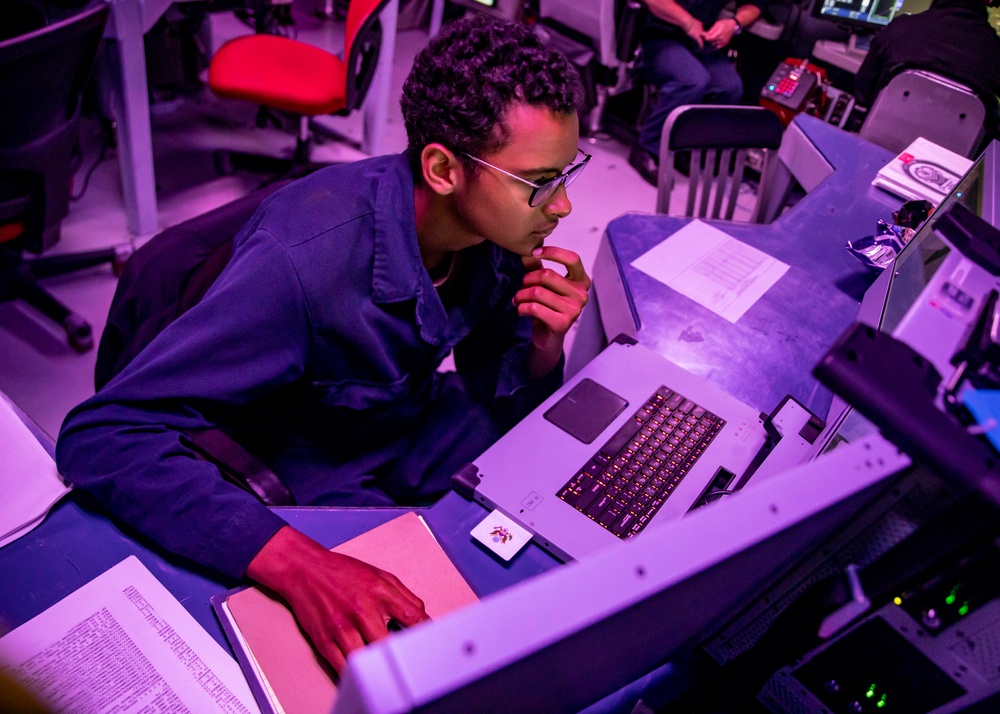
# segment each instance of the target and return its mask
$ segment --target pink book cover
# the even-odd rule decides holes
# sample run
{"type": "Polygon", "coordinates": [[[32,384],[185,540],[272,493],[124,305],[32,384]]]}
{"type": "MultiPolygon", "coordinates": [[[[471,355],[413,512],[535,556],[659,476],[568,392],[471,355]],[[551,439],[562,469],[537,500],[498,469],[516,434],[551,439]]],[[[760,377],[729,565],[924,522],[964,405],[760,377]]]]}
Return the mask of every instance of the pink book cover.
{"type": "MultiPolygon", "coordinates": [[[[331,675],[332,671],[300,630],[292,614],[282,602],[253,587],[228,594],[225,599],[234,627],[238,629],[260,670],[256,690],[263,710],[283,711],[287,714],[328,714],[336,698],[337,690],[331,675]]],[[[410,511],[331,550],[356,558],[395,575],[414,593],[424,601],[428,616],[435,618],[476,601],[477,597],[441,548],[423,521],[410,511]]],[[[247,679],[253,684],[254,675],[246,671],[247,679]]],[[[243,645],[234,640],[233,647],[238,651],[243,645]]],[[[246,670],[248,663],[244,657],[239,657],[246,670]]]]}

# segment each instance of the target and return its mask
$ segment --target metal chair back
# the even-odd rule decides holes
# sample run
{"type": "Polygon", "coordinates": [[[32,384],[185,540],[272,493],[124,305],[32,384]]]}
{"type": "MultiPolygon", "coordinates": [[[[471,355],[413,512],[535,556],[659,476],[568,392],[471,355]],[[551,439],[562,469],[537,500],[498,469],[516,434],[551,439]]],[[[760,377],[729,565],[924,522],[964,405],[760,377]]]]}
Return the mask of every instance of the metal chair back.
{"type": "Polygon", "coordinates": [[[749,151],[758,151],[762,161],[756,202],[750,220],[754,222],[765,222],[764,208],[768,205],[767,187],[771,163],[781,142],[783,128],[777,115],[761,107],[718,105],[684,105],[673,110],[666,120],[661,137],[660,162],[656,210],[660,213],[670,213],[670,198],[680,173],[677,162],[689,156],[688,197],[683,215],[702,218],[732,220],[743,180],[749,151]]]}

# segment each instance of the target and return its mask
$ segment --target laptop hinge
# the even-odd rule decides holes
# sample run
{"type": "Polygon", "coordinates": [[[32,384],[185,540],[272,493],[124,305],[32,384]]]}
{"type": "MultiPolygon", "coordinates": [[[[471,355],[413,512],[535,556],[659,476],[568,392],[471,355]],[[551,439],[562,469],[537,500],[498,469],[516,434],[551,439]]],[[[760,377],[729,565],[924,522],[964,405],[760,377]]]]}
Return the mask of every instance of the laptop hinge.
{"type": "Polygon", "coordinates": [[[614,338],[609,342],[612,343],[628,345],[633,345],[638,344],[637,340],[630,336],[624,333],[620,333],[614,338]]]}
{"type": "Polygon", "coordinates": [[[469,463],[453,474],[451,479],[454,490],[461,495],[471,500],[474,496],[475,491],[481,481],[478,468],[475,464],[469,463]]]}

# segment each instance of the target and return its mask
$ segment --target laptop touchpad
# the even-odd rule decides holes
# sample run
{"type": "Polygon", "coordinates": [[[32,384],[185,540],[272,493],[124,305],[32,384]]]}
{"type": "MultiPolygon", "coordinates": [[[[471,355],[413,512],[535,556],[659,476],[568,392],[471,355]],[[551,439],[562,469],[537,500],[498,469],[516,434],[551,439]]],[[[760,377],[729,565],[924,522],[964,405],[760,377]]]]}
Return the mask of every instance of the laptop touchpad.
{"type": "Polygon", "coordinates": [[[627,401],[589,378],[584,378],[543,415],[546,419],[583,443],[591,443],[624,409],[628,405],[627,401]]]}

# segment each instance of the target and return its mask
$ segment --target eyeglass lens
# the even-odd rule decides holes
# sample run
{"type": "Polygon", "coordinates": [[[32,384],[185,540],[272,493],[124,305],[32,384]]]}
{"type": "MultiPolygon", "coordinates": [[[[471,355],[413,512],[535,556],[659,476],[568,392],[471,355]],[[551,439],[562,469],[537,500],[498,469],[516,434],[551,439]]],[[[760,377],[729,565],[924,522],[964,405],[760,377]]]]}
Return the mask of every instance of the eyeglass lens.
{"type": "Polygon", "coordinates": [[[584,160],[570,168],[565,174],[555,177],[544,183],[534,190],[529,198],[529,206],[536,207],[540,205],[550,198],[556,191],[560,185],[564,185],[568,187],[580,174],[587,161],[584,160]]]}

